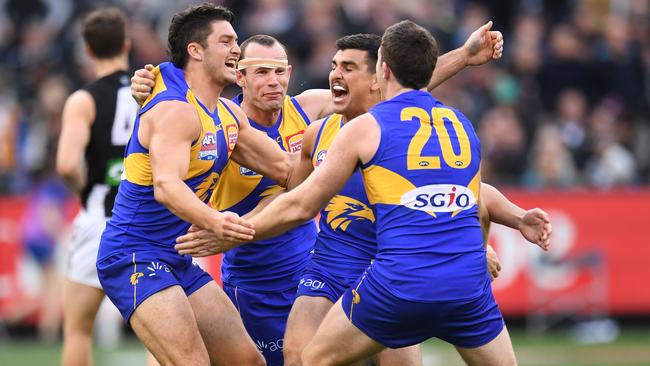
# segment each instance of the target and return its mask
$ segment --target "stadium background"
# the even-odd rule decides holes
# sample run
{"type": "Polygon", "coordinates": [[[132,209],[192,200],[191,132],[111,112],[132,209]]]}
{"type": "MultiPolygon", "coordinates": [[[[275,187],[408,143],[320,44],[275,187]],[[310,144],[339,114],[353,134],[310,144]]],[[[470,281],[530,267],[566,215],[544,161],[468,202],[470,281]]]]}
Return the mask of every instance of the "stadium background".
{"type": "MultiPolygon", "coordinates": [[[[650,0],[579,0],[567,1],[517,0],[487,1],[439,0],[235,0],[222,2],[238,14],[237,31],[241,41],[257,32],[274,35],[287,45],[293,70],[290,95],[309,88],[325,88],[336,38],[356,31],[380,33],[389,25],[407,17],[432,30],[443,53],[461,45],[470,33],[490,18],[505,35],[505,51],[502,60],[466,70],[434,91],[435,96],[465,112],[474,123],[483,147],[483,177],[523,207],[541,206],[551,214],[555,230],[550,253],[545,254],[523,241],[517,233],[495,225],[491,240],[501,258],[503,271],[493,287],[498,301],[513,330],[515,347],[522,365],[650,365],[650,340],[650,243],[645,232],[650,216],[650,0]]],[[[38,225],[56,240],[57,261],[53,273],[61,273],[63,251],[78,204],[54,176],[53,167],[63,102],[69,93],[88,81],[90,71],[79,35],[79,19],[88,11],[100,5],[119,5],[130,16],[131,66],[164,61],[167,27],[172,14],[194,2],[179,0],[0,0],[0,365],[56,365],[59,345],[56,335],[57,276],[52,277],[23,246],[38,225]],[[45,312],[51,320],[42,322],[45,312]]],[[[127,329],[121,342],[102,340],[96,357],[99,365],[132,364],[144,358],[127,329]]],[[[451,348],[436,341],[426,344],[425,364],[459,364],[459,358],[451,354],[451,348]]],[[[234,96],[234,87],[225,93],[234,96]]]]}

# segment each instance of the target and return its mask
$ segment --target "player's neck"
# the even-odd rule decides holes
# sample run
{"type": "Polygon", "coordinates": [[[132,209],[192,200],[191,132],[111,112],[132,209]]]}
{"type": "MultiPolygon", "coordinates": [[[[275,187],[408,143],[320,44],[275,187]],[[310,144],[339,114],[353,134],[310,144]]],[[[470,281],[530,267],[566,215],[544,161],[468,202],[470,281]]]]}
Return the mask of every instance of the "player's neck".
{"type": "Polygon", "coordinates": [[[242,110],[244,111],[248,118],[254,121],[258,124],[266,127],[270,127],[276,124],[281,110],[273,111],[268,111],[257,108],[248,100],[245,98],[243,98],[241,104],[242,110]]]}
{"type": "Polygon", "coordinates": [[[216,83],[213,78],[206,74],[201,65],[190,62],[184,70],[184,77],[189,87],[194,95],[209,111],[214,112],[218,104],[219,97],[226,85],[216,83]]]}
{"type": "Polygon", "coordinates": [[[95,59],[94,62],[95,75],[96,79],[98,79],[119,71],[123,70],[125,71],[129,69],[128,60],[125,55],[121,55],[113,58],[105,59],[95,59]]]}
{"type": "Polygon", "coordinates": [[[405,87],[398,83],[394,81],[392,82],[388,82],[386,86],[386,93],[384,97],[385,101],[386,100],[396,97],[396,96],[406,92],[414,90],[415,89],[405,87]]]}

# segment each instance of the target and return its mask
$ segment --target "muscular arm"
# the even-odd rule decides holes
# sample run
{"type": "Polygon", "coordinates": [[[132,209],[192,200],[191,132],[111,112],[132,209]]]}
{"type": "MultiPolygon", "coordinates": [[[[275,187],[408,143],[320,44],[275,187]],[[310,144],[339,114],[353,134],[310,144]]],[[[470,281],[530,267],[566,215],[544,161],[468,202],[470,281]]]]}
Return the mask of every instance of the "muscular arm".
{"type": "Polygon", "coordinates": [[[328,157],[320,167],[301,184],[291,191],[281,196],[273,202],[259,214],[253,217],[251,221],[256,228],[256,240],[280,234],[315,216],[320,209],[343,187],[356,168],[360,161],[369,160],[376,150],[379,140],[379,127],[369,113],[353,119],[338,134],[328,152],[328,157]]]}
{"type": "Polygon", "coordinates": [[[311,89],[303,92],[295,97],[295,98],[303,109],[306,114],[312,122],[330,115],[334,112],[333,109],[332,98],[330,90],[326,89],[311,89]]]}
{"type": "Polygon", "coordinates": [[[290,190],[294,188],[306,180],[308,176],[312,173],[314,169],[311,155],[314,148],[318,131],[324,122],[323,118],[311,124],[306,130],[304,136],[299,160],[295,166],[287,188],[290,190]]]}
{"type": "Polygon", "coordinates": [[[214,232],[225,238],[229,237],[243,239],[250,238],[253,231],[241,225],[246,224],[243,220],[226,215],[212,209],[198,198],[183,180],[189,170],[191,143],[198,138],[200,129],[199,117],[194,109],[188,104],[177,101],[170,101],[160,103],[142,116],[140,122],[139,138],[144,147],[148,146],[153,177],[154,196],[157,201],[164,205],[177,216],[186,221],[214,232]]]}
{"type": "Polygon", "coordinates": [[[85,168],[85,160],[84,156],[85,150],[90,140],[91,128],[93,122],[96,114],[94,101],[89,93],[83,90],[79,90],[68,97],[64,106],[62,117],[62,129],[59,137],[56,161],[57,172],[71,189],[75,191],[79,191],[86,185],[85,168]]]}
{"type": "Polygon", "coordinates": [[[275,142],[262,132],[250,126],[248,119],[242,110],[234,103],[228,100],[222,99],[236,115],[239,122],[239,132],[236,145],[231,157],[235,162],[269,178],[277,182],[281,186],[286,187],[289,181],[293,166],[291,156],[280,148],[276,142],[275,142]]]}
{"type": "Polygon", "coordinates": [[[500,58],[502,54],[503,44],[503,37],[500,31],[490,31],[493,23],[490,21],[472,33],[463,46],[459,48],[444,54],[439,57],[428,87],[429,92],[442,83],[456,74],[468,65],[481,65],[491,60],[500,58]]]}

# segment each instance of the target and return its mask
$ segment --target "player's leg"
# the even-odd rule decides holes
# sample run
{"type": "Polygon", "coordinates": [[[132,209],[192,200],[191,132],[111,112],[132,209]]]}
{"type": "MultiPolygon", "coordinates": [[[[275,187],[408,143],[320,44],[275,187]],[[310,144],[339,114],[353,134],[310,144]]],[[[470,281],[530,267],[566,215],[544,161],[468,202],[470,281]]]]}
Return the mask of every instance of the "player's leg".
{"type": "Polygon", "coordinates": [[[104,292],[98,288],[82,284],[66,279],[64,283],[63,296],[64,319],[62,357],[62,365],[71,366],[88,366],[93,364],[92,357],[92,343],[93,327],[96,315],[100,305],[104,297],[104,292]]]}
{"type": "Polygon", "coordinates": [[[301,365],[300,357],[305,347],[314,336],[319,326],[331,308],[333,304],[329,299],[322,297],[300,296],[295,301],[288,318],[284,340],[284,358],[286,366],[301,365]]]}
{"type": "Polygon", "coordinates": [[[372,359],[380,366],[422,366],[422,357],[420,344],[412,346],[394,349],[387,348],[375,355],[372,359]]]}
{"type": "Polygon", "coordinates": [[[475,348],[468,348],[456,347],[456,348],[463,359],[469,366],[516,366],[517,363],[512,345],[507,328],[504,326],[500,334],[490,342],[482,346],[475,348]]]}
{"type": "Polygon", "coordinates": [[[162,365],[196,365],[205,366],[210,365],[210,360],[189,300],[180,286],[171,286],[152,295],[140,303],[130,317],[130,324],[137,336],[162,365]]]}
{"type": "Polygon", "coordinates": [[[302,361],[305,366],[318,365],[334,365],[347,364],[364,359],[380,351],[386,347],[373,340],[351,323],[344,312],[341,303],[339,299],[330,310],[321,324],[312,340],[306,347],[302,355],[302,361]]]}
{"type": "Polygon", "coordinates": [[[208,351],[212,365],[265,365],[264,359],[245,329],[239,314],[231,301],[215,282],[211,281],[191,294],[189,298],[200,332],[208,351]]]}

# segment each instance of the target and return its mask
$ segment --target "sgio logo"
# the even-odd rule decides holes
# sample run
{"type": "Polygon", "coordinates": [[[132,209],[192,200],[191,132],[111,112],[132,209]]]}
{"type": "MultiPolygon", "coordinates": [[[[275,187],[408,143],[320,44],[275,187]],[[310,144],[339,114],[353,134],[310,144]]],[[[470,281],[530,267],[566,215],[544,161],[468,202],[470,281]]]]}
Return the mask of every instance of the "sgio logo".
{"type": "Polygon", "coordinates": [[[466,187],[458,185],[441,184],[439,185],[429,185],[416,188],[404,194],[401,198],[401,204],[412,209],[430,212],[452,212],[471,208],[476,203],[476,199],[472,191],[466,187]]]}

